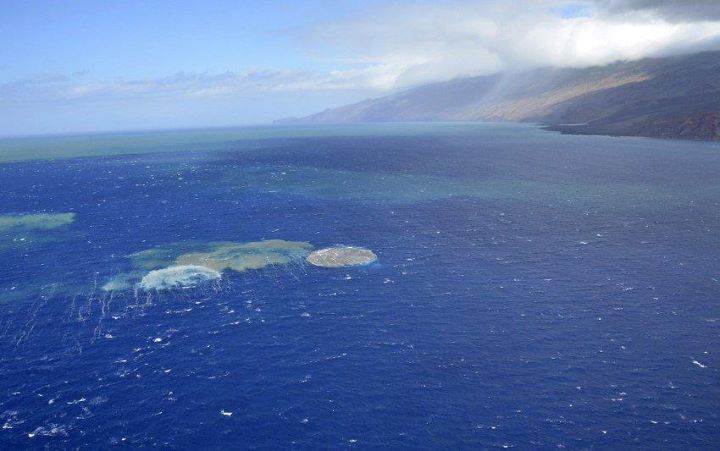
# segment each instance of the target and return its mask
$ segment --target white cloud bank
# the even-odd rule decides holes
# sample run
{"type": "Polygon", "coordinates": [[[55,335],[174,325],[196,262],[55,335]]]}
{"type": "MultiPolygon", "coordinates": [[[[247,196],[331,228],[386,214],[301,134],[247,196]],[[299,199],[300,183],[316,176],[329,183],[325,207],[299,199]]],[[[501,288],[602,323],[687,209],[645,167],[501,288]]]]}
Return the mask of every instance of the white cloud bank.
{"type": "MultiPolygon", "coordinates": [[[[720,17],[710,16],[708,20],[671,20],[664,15],[670,11],[667,7],[659,10],[640,8],[639,2],[584,2],[519,0],[515,1],[447,2],[435,5],[423,4],[410,8],[400,3],[341,22],[321,25],[305,32],[314,45],[330,46],[343,57],[352,58],[374,71],[366,71],[368,86],[384,89],[391,89],[434,80],[550,65],[579,67],[667,54],[714,48],[720,35],[720,17]]],[[[692,10],[692,2],[675,2],[685,4],[685,10],[692,10]]],[[[704,17],[697,10],[691,17],[704,17]]]]}

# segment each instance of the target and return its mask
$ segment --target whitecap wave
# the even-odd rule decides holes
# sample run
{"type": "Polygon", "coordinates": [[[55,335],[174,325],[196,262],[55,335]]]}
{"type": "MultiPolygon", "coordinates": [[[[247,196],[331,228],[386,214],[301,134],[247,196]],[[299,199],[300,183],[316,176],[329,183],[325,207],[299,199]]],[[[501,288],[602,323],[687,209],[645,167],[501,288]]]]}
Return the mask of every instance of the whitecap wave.
{"type": "Polygon", "coordinates": [[[191,265],[180,265],[151,271],[144,276],[139,284],[140,288],[146,290],[165,290],[181,288],[189,288],[221,278],[221,273],[212,269],[201,266],[191,265]]]}

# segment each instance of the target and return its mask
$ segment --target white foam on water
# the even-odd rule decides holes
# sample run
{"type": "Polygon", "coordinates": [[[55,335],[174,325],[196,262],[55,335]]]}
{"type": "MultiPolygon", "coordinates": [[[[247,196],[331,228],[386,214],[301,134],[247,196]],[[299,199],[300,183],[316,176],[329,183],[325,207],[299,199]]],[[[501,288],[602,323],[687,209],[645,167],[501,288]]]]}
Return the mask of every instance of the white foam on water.
{"type": "Polygon", "coordinates": [[[694,359],[693,358],[692,363],[700,368],[707,368],[707,366],[698,361],[694,359]]]}
{"type": "Polygon", "coordinates": [[[40,426],[31,432],[27,434],[29,438],[33,438],[37,436],[45,436],[49,437],[60,436],[68,436],[67,432],[64,426],[55,424],[51,424],[46,427],[40,426]]]}
{"type": "Polygon", "coordinates": [[[165,290],[181,288],[191,288],[203,283],[221,279],[221,273],[212,269],[201,266],[193,265],[180,265],[151,271],[144,276],[140,282],[139,287],[145,290],[165,290]]]}
{"type": "Polygon", "coordinates": [[[140,274],[136,273],[122,273],[118,274],[108,281],[101,287],[102,290],[107,292],[112,291],[117,291],[128,290],[132,288],[140,277],[140,274]]]}

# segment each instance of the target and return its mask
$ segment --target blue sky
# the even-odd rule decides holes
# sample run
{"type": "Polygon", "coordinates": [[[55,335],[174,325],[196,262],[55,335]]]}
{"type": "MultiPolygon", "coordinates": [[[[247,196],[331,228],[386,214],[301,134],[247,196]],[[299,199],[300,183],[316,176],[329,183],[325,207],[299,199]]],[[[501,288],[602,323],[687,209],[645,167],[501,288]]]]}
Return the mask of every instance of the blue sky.
{"type": "Polygon", "coordinates": [[[293,41],[292,29],[349,15],[360,5],[368,2],[332,1],[301,2],[293,1],[225,1],[203,2],[135,1],[59,1],[0,1],[1,33],[3,44],[0,48],[0,58],[4,66],[0,75],[4,82],[31,74],[44,72],[69,74],[83,72],[100,77],[155,77],[183,71],[196,72],[219,72],[250,67],[304,69],[322,69],[322,65],[303,54],[302,46],[293,41]]]}
{"type": "MultiPolygon", "coordinates": [[[[0,8],[0,82],[9,90],[15,85],[39,84],[54,77],[70,79],[69,84],[147,80],[176,76],[183,73],[216,75],[228,72],[265,71],[307,71],[320,73],[349,67],[337,61],[330,63],[314,57],[294,32],[310,25],[348,16],[361,4],[367,6],[370,2],[340,1],[254,1],[178,2],[156,1],[80,1],[58,2],[36,1],[2,1],[0,8]]],[[[218,99],[190,101],[179,96],[162,99],[117,98],[57,99],[38,90],[5,102],[0,114],[6,115],[0,128],[0,134],[13,134],[156,127],[224,125],[263,122],[294,112],[301,113],[359,98],[363,93],[337,93],[337,102],[330,93],[320,92],[308,97],[294,91],[283,95],[244,96],[233,102],[218,99]],[[293,108],[292,102],[307,104],[306,108],[293,108]],[[174,114],[173,109],[194,111],[174,114]],[[10,112],[7,103],[14,103],[10,112]]]]}
{"type": "Polygon", "coordinates": [[[285,116],[300,115],[429,82],[541,65],[580,66],[659,54],[684,42],[694,49],[720,36],[720,21],[678,22],[663,16],[663,11],[636,7],[633,0],[520,0],[512,3],[496,0],[402,1],[345,0],[265,1],[33,1],[3,0],[0,9],[0,135],[236,125],[268,122],[285,116]]]}

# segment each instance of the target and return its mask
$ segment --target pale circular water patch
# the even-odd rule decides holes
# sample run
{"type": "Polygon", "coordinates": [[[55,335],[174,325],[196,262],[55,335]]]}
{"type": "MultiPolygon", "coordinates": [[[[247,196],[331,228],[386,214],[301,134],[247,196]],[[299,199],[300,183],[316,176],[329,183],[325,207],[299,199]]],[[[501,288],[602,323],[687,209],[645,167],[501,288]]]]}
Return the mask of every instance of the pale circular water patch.
{"type": "Polygon", "coordinates": [[[221,273],[212,269],[201,266],[191,265],[180,265],[151,271],[145,275],[139,283],[139,287],[145,290],[165,290],[177,288],[190,288],[209,281],[217,280],[221,278],[221,273]]]}
{"type": "Polygon", "coordinates": [[[346,247],[332,247],[318,250],[311,253],[307,258],[308,262],[316,266],[331,268],[365,265],[374,262],[377,258],[376,254],[370,250],[362,247],[344,246],[346,247]]]}

